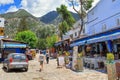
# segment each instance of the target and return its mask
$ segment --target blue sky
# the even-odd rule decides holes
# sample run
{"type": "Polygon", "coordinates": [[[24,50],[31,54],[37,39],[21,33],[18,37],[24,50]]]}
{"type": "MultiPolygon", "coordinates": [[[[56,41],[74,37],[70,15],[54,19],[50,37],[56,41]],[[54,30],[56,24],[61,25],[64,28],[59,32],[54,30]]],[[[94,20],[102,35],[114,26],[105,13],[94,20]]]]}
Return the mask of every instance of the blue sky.
{"type": "Polygon", "coordinates": [[[8,3],[7,0],[4,1],[0,0],[0,14],[2,14],[8,11],[11,6],[15,6],[19,9],[21,7],[20,2],[21,4],[21,0],[13,0],[15,1],[11,0],[12,1],[8,0],[8,3]]]}
{"type": "MultiPolygon", "coordinates": [[[[9,12],[14,12],[18,10],[19,9],[25,9],[26,10],[33,15],[37,17],[43,16],[44,15],[50,11],[56,10],[56,7],[58,7],[62,4],[65,4],[68,8],[68,10],[75,12],[72,8],[72,7],[69,6],[66,0],[0,0],[0,14],[6,13],[9,12]]],[[[79,6],[75,7],[78,9],[79,9],[79,6]]],[[[95,0],[96,3],[98,0],[95,0]]]]}

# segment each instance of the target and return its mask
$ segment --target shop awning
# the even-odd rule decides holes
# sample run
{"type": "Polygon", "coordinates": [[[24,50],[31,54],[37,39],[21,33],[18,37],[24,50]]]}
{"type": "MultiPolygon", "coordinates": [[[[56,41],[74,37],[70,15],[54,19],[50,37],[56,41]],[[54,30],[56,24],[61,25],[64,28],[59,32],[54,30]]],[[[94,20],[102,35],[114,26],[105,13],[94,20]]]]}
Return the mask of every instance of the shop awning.
{"type": "Polygon", "coordinates": [[[83,45],[85,44],[86,40],[82,40],[84,41],[80,41],[70,44],[70,47],[78,46],[83,45]]]}
{"type": "Polygon", "coordinates": [[[56,46],[58,46],[62,44],[62,42],[59,42],[54,44],[56,46]]]}
{"type": "Polygon", "coordinates": [[[120,29],[115,29],[113,30],[112,30],[101,33],[89,36],[79,39],[73,42],[70,46],[70,47],[82,45],[95,43],[100,42],[102,42],[110,40],[120,39],[120,29]]]}
{"type": "Polygon", "coordinates": [[[25,44],[3,44],[3,47],[6,48],[26,48],[27,45],[25,44]]]}
{"type": "Polygon", "coordinates": [[[113,32],[106,34],[93,38],[87,40],[87,44],[89,44],[99,42],[107,41],[108,40],[112,40],[120,38],[120,32],[114,32],[112,33],[113,32]]]}

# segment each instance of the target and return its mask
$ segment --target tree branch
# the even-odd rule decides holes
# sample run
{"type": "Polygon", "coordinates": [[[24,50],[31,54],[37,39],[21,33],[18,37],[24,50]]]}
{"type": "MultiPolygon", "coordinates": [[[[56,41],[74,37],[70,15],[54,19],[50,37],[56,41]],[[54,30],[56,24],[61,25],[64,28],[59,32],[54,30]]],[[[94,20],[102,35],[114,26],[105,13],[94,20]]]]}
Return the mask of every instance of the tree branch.
{"type": "Polygon", "coordinates": [[[78,14],[81,19],[81,15],[80,12],[76,9],[73,1],[69,1],[72,3],[73,7],[73,8],[78,14]]]}

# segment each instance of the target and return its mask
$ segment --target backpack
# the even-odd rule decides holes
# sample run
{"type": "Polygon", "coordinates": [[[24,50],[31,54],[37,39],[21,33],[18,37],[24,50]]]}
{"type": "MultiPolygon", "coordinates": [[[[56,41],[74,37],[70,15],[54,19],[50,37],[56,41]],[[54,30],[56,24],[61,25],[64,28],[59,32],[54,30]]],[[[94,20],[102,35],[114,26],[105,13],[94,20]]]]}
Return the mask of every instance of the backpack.
{"type": "Polygon", "coordinates": [[[39,58],[40,61],[43,61],[44,60],[44,56],[42,55],[40,55],[39,58]]]}

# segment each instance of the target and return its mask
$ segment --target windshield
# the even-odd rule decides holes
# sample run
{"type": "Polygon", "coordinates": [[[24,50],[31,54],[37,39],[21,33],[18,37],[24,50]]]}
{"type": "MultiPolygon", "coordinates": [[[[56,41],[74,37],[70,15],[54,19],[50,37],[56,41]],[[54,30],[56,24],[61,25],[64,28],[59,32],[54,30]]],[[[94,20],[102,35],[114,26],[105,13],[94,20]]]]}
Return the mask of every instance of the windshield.
{"type": "Polygon", "coordinates": [[[26,59],[26,56],[22,55],[18,55],[20,54],[16,55],[13,55],[13,59],[26,59]]]}

